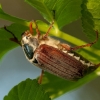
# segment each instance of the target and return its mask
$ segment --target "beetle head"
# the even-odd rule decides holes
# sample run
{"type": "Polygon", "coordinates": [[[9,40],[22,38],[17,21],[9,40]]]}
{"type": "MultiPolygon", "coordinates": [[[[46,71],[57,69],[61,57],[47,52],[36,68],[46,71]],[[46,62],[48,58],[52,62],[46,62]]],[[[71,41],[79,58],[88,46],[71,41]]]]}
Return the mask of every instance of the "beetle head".
{"type": "Polygon", "coordinates": [[[37,36],[32,36],[32,34],[28,31],[26,31],[26,32],[22,34],[22,38],[21,42],[23,50],[24,50],[25,54],[26,55],[28,59],[32,59],[34,55],[34,53],[39,44],[37,36]]]}

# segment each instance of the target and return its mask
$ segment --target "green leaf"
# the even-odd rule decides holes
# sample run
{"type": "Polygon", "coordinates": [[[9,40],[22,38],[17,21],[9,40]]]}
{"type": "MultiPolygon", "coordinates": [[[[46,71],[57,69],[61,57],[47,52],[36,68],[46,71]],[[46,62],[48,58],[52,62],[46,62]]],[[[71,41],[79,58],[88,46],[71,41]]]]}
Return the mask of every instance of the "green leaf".
{"type": "Polygon", "coordinates": [[[74,21],[80,17],[81,15],[80,10],[81,12],[81,8],[80,6],[82,2],[82,0],[24,0],[27,2],[32,6],[36,8],[48,22],[50,22],[54,19],[57,24],[59,28],[60,29],[67,24],[68,24],[74,21]]]}
{"type": "Polygon", "coordinates": [[[34,80],[28,79],[24,81],[15,86],[15,87],[11,89],[7,96],[4,97],[4,100],[51,100],[49,97],[48,93],[44,93],[46,92],[44,91],[42,85],[39,85],[37,82],[37,80],[34,80]]]}
{"type": "MultiPolygon", "coordinates": [[[[85,34],[92,40],[90,41],[94,41],[96,37],[95,31],[98,31],[100,34],[100,12],[99,14],[100,10],[100,0],[83,0],[82,9],[82,21],[83,27],[85,34]]],[[[100,49],[100,38],[98,41],[94,46],[99,49],[100,49]]]]}
{"type": "Polygon", "coordinates": [[[100,75],[100,68],[97,69],[97,70],[85,76],[79,80],[77,81],[71,81],[65,80],[53,75],[46,72],[45,73],[44,77],[43,78],[43,84],[41,85],[44,85],[44,88],[46,91],[47,92],[51,95],[50,96],[52,99],[62,95],[63,94],[75,89],[87,83],[100,75]]]}

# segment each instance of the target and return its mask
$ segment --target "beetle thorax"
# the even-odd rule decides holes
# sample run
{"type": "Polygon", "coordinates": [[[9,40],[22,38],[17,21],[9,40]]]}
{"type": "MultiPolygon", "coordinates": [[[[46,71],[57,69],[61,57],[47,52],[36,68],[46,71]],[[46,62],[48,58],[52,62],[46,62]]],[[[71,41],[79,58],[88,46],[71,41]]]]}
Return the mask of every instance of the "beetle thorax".
{"type": "Polygon", "coordinates": [[[24,53],[25,53],[26,57],[30,62],[34,60],[35,58],[34,54],[37,48],[43,44],[45,44],[51,46],[55,48],[58,48],[58,44],[61,42],[50,37],[47,37],[45,40],[41,34],[40,38],[39,39],[37,35],[33,36],[29,31],[27,31],[22,35],[22,39],[21,42],[24,53]]]}

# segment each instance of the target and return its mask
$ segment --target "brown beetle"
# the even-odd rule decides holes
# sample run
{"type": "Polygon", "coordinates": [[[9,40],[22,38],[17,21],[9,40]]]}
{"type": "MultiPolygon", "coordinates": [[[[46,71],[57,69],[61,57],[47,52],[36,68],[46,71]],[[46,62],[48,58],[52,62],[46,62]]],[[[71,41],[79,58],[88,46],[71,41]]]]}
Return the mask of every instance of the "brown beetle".
{"type": "Polygon", "coordinates": [[[39,79],[39,83],[41,83],[42,79],[43,71],[46,71],[51,73],[62,78],[69,80],[77,80],[81,78],[85,75],[89,73],[90,72],[94,71],[96,69],[100,66],[100,63],[96,65],[90,62],[75,52],[74,51],[74,50],[85,47],[90,46],[97,42],[98,38],[98,32],[96,32],[97,36],[96,40],[94,42],[86,44],[81,46],[71,47],[67,44],[62,43],[58,40],[56,40],[48,36],[49,32],[52,27],[54,22],[52,22],[52,23],[46,34],[42,35],[40,33],[38,29],[38,27],[35,21],[34,22],[36,26],[36,30],[37,34],[34,36],[33,37],[32,23],[30,23],[30,32],[29,30],[24,32],[22,35],[22,37],[21,44],[20,43],[16,37],[15,35],[5,28],[5,29],[11,33],[11,34],[15,37],[11,40],[19,44],[22,46],[24,52],[26,57],[30,63],[34,64],[42,69],[42,73],[39,79]]]}

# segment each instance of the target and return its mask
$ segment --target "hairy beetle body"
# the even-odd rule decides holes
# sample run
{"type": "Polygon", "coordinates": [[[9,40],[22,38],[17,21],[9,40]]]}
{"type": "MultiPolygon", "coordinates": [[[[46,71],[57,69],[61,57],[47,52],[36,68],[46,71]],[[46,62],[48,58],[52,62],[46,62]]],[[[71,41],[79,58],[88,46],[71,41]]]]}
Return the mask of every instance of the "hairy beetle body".
{"type": "Polygon", "coordinates": [[[24,53],[28,61],[33,64],[41,68],[42,70],[42,72],[38,82],[41,83],[42,79],[42,75],[44,70],[60,77],[65,79],[72,80],[77,80],[83,77],[87,74],[93,71],[99,67],[100,65],[100,63],[95,65],[84,58],[80,55],[73,51],[76,50],[78,50],[77,49],[89,46],[91,46],[95,43],[97,42],[98,38],[98,34],[97,30],[96,33],[97,35],[96,40],[92,41],[94,42],[88,43],[84,45],[73,47],[71,47],[67,44],[62,43],[59,41],[52,38],[48,36],[48,34],[53,25],[54,22],[53,21],[50,27],[46,33],[47,34],[41,35],[40,33],[37,25],[34,20],[35,26],[36,24],[36,29],[37,35],[33,36],[32,23],[30,23],[30,31],[27,31],[22,34],[21,44],[20,42],[14,34],[5,27],[4,27],[6,31],[7,31],[12,34],[13,38],[9,39],[12,41],[17,43],[21,46],[22,46],[24,53]]]}
{"type": "Polygon", "coordinates": [[[27,59],[33,64],[34,64],[39,67],[43,70],[44,70],[60,77],[65,79],[72,80],[76,80],[82,78],[87,72],[90,67],[91,71],[93,70],[91,68],[96,65],[91,63],[82,57],[78,54],[73,51],[69,51],[62,47],[61,42],[50,37],[45,38],[45,39],[41,37],[40,37],[39,41],[37,37],[38,36],[32,36],[27,30],[23,37],[22,38],[22,42],[21,40],[23,50],[25,54],[27,59]],[[32,49],[26,53],[26,50],[24,45],[26,45],[26,44],[30,47],[34,48],[33,49],[33,53],[34,51],[33,57],[31,58],[27,55],[32,54],[32,49]],[[26,34],[28,35],[25,35],[26,34]]]}

